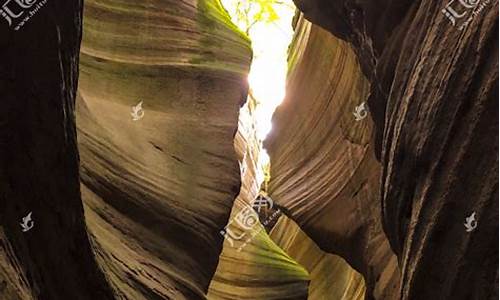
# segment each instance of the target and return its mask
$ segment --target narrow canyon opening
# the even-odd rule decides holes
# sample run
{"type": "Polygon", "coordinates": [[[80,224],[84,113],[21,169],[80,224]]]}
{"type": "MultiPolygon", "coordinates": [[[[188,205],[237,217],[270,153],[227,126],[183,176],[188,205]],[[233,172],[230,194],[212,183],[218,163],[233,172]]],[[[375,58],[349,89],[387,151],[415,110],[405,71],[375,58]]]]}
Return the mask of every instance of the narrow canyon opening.
{"type": "Polygon", "coordinates": [[[247,101],[240,111],[240,118],[239,123],[256,135],[258,146],[258,169],[257,182],[262,183],[269,167],[269,157],[263,146],[263,142],[272,129],[272,115],[278,105],[283,101],[286,91],[286,76],[288,68],[287,60],[288,56],[288,49],[293,37],[292,19],[296,13],[296,9],[292,0],[271,0],[267,1],[251,0],[221,0],[222,4],[230,16],[232,21],[250,40],[253,53],[248,80],[249,88],[247,101]]]}
{"type": "MultiPolygon", "coordinates": [[[[273,175],[270,164],[270,158],[264,146],[264,141],[273,132],[272,119],[273,113],[286,97],[286,86],[290,69],[309,46],[309,37],[312,26],[296,9],[292,1],[226,0],[222,3],[237,26],[251,41],[253,56],[248,79],[249,88],[247,100],[240,111],[238,132],[235,137],[235,147],[239,161],[242,185],[239,194],[234,203],[228,223],[221,232],[225,239],[217,270],[211,282],[207,298],[215,300],[232,299],[321,299],[328,295],[329,299],[360,299],[364,297],[366,289],[363,277],[342,258],[322,250],[295,221],[288,217],[267,191],[273,175]],[[233,267],[235,261],[246,262],[238,268],[233,267]],[[295,46],[290,45],[295,38],[295,46]]],[[[313,193],[314,184],[295,183],[306,193],[313,193]]],[[[331,64],[329,74],[336,73],[335,67],[339,69],[337,78],[344,76],[340,65],[331,64]]],[[[323,111],[312,111],[309,117],[323,119],[323,111]]],[[[318,78],[304,78],[304,83],[297,88],[304,88],[318,78]]],[[[353,104],[363,98],[364,93],[354,94],[353,104]]],[[[342,45],[333,44],[328,46],[341,48],[342,45]]],[[[304,121],[297,118],[297,125],[304,121]]],[[[292,116],[300,112],[291,112],[292,116]]],[[[287,95],[293,100],[294,95],[287,95]]]]}
{"type": "Polygon", "coordinates": [[[394,0],[161,0],[133,1],[111,0],[5,0],[0,9],[0,90],[2,97],[0,108],[0,300],[144,300],[341,300],[498,299],[498,239],[498,190],[498,1],[394,0]]]}

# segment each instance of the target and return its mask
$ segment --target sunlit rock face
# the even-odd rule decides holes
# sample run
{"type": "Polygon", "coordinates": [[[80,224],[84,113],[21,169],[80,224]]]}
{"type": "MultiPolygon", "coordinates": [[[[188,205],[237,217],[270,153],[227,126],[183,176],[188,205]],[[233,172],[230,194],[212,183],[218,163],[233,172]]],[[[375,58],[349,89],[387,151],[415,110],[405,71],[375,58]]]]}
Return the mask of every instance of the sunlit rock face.
{"type": "MultiPolygon", "coordinates": [[[[300,17],[296,26],[296,31],[289,56],[290,69],[287,81],[287,95],[273,116],[273,129],[265,144],[271,158],[271,179],[269,190],[271,196],[315,243],[324,251],[340,255],[365,278],[367,298],[393,299],[398,283],[397,261],[382,230],[380,201],[378,201],[380,173],[380,165],[375,158],[371,142],[373,123],[362,110],[357,118],[353,113],[356,107],[361,107],[369,92],[369,84],[361,70],[354,53],[349,45],[300,17]]],[[[346,276],[339,273],[339,280],[346,276]]]]}
{"type": "MultiPolygon", "coordinates": [[[[308,299],[309,274],[304,268],[296,262],[271,240],[262,223],[266,224],[278,220],[280,214],[261,219],[261,224],[258,220],[258,209],[253,208],[254,201],[259,193],[264,174],[259,163],[260,149],[260,142],[257,137],[255,113],[254,109],[255,103],[249,98],[248,103],[240,110],[239,127],[234,143],[238,158],[241,164],[242,183],[239,195],[234,203],[230,219],[227,225],[222,231],[226,238],[217,269],[211,283],[207,299],[212,300],[232,300],[236,299],[261,300],[304,300],[308,299]],[[249,211],[256,211],[252,214],[248,214],[249,211]]],[[[266,203],[261,209],[275,205],[266,203]]]]}
{"type": "Polygon", "coordinates": [[[498,244],[495,238],[498,234],[498,1],[449,1],[445,0],[405,1],[365,1],[337,0],[333,1],[297,0],[296,4],[306,17],[352,45],[371,84],[369,106],[376,129],[375,152],[382,165],[380,200],[382,204],[384,229],[398,258],[401,274],[400,299],[496,299],[498,295],[498,244]],[[465,220],[474,214],[475,222],[465,220]]]}
{"type": "MultiPolygon", "coordinates": [[[[0,299],[10,300],[25,299],[49,299],[53,300],[82,299],[112,299],[111,290],[98,268],[92,252],[85,227],[84,213],[79,190],[78,157],[74,112],[77,79],[83,3],[79,1],[53,1],[44,6],[18,31],[8,26],[4,18],[0,18],[0,89],[1,97],[0,120],[0,299]],[[31,213],[31,221],[24,223],[22,219],[31,213]],[[20,223],[26,224],[25,230],[20,223]]],[[[12,0],[8,6],[13,9],[15,4],[12,0]]],[[[23,18],[29,13],[24,11],[23,18]]]]}
{"type": "Polygon", "coordinates": [[[92,235],[99,262],[118,296],[128,299],[204,299],[217,265],[223,242],[219,231],[226,225],[240,186],[240,176],[233,140],[238,124],[238,110],[246,98],[246,78],[251,56],[249,41],[236,31],[217,1],[158,1],[144,3],[113,1],[86,1],[85,6],[84,31],[81,52],[78,110],[77,118],[81,161],[82,193],[86,210],[87,224],[92,235]],[[142,112],[137,106],[142,100],[142,112]]]}

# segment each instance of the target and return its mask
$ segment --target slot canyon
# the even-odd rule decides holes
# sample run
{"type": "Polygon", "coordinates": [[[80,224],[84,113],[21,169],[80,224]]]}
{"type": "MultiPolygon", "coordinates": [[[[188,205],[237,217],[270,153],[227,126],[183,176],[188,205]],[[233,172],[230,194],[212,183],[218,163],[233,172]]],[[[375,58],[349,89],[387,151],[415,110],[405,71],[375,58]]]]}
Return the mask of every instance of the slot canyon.
{"type": "MultiPolygon", "coordinates": [[[[0,10],[0,300],[109,300],[113,299],[240,300],[485,300],[498,299],[498,103],[498,0],[292,0],[250,0],[261,6],[288,3],[290,40],[284,45],[283,93],[275,107],[263,111],[272,122],[269,132],[261,135],[263,102],[251,79],[278,87],[277,68],[263,62],[264,72],[250,75],[261,54],[250,33],[238,27],[230,10],[220,0],[169,0],[129,1],[107,0],[6,0],[0,10]]],[[[279,42],[272,37],[262,45],[271,50],[279,42]]]]}

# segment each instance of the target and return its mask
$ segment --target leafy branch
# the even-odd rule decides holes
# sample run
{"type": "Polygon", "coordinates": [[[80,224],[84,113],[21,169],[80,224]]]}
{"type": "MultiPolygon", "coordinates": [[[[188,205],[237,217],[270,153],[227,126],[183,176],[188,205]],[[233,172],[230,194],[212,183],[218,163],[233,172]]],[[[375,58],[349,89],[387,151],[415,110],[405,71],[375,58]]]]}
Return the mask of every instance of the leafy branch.
{"type": "Polygon", "coordinates": [[[280,5],[288,5],[282,1],[276,0],[238,0],[236,7],[236,15],[238,22],[242,23],[245,25],[244,29],[247,35],[248,35],[251,28],[257,23],[261,22],[272,23],[280,18],[276,12],[276,7],[280,5]]]}

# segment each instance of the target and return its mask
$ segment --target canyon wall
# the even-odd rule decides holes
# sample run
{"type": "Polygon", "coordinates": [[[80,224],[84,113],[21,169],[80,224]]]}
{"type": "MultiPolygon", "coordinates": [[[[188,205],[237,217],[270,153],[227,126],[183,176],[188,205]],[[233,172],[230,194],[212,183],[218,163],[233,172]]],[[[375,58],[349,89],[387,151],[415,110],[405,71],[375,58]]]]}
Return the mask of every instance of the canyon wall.
{"type": "MultiPolygon", "coordinates": [[[[273,130],[265,143],[271,158],[269,193],[279,220],[263,225],[245,215],[248,228],[234,228],[235,220],[251,206],[261,187],[257,163],[259,143],[249,122],[238,122],[240,107],[247,100],[247,75],[251,58],[250,42],[231,22],[218,0],[152,1],[137,3],[109,0],[79,1],[42,0],[22,5],[35,7],[22,27],[9,26],[4,13],[0,19],[0,90],[2,97],[0,112],[0,299],[84,300],[91,299],[269,299],[478,299],[498,299],[498,2],[490,0],[436,1],[295,0],[300,12],[295,21],[295,36],[290,48],[287,96],[273,117],[273,130]],[[228,240],[228,229],[241,238],[228,240]]],[[[250,102],[246,116],[252,118],[250,102]]]]}
{"type": "Polygon", "coordinates": [[[336,255],[330,254],[323,251],[290,219],[283,215],[270,232],[270,236],[276,243],[281,248],[293,258],[309,272],[310,283],[308,293],[308,300],[337,299],[363,299],[366,291],[366,286],[362,276],[347,264],[344,259],[336,255]]]}
{"type": "Polygon", "coordinates": [[[371,142],[373,123],[368,116],[359,121],[353,113],[356,106],[361,106],[368,96],[370,85],[361,71],[354,52],[349,45],[299,16],[297,21],[295,35],[289,55],[289,72],[287,82],[287,95],[273,115],[273,129],[265,144],[271,158],[271,181],[269,185],[269,194],[315,243],[325,252],[340,255],[365,278],[367,298],[393,299],[398,283],[397,261],[382,230],[381,210],[378,200],[380,173],[380,165],[374,155],[371,142]]]}
{"type": "MultiPolygon", "coordinates": [[[[11,28],[4,18],[0,19],[0,51],[2,58],[0,65],[0,91],[2,95],[0,114],[0,299],[14,300],[19,299],[112,299],[111,290],[96,263],[86,231],[83,207],[80,195],[79,171],[74,109],[76,96],[83,2],[53,0],[42,7],[17,31],[14,27],[15,19],[11,28]],[[31,212],[31,219],[22,220],[31,212]]],[[[9,5],[17,14],[21,13],[18,5],[11,1],[9,5]]],[[[26,17],[29,13],[27,8],[21,17],[26,17]]]]}
{"type": "Polygon", "coordinates": [[[77,121],[81,159],[82,194],[85,205],[87,224],[92,235],[99,262],[118,296],[127,299],[204,299],[222,251],[223,236],[218,232],[227,224],[234,201],[240,189],[240,175],[233,141],[238,125],[238,113],[247,96],[246,76],[251,58],[250,42],[234,27],[218,1],[153,1],[146,4],[108,1],[86,1],[83,34],[77,121]]]}
{"type": "MultiPolygon", "coordinates": [[[[372,168],[378,168],[379,180],[363,179],[363,174],[375,177],[376,169],[366,173],[362,167],[352,167],[342,160],[356,163],[363,156],[352,150],[332,153],[332,145],[343,136],[359,144],[361,129],[352,139],[354,129],[368,123],[366,119],[357,123],[351,120],[357,108],[351,105],[335,119],[332,113],[341,110],[342,105],[328,110],[328,101],[321,102],[317,95],[320,83],[331,82],[325,77],[310,80],[312,69],[322,68],[314,57],[308,58],[311,71],[295,72],[292,68],[289,83],[292,97],[288,97],[275,115],[276,132],[267,142],[271,157],[272,193],[274,198],[288,209],[288,214],[325,250],[338,253],[363,274],[370,287],[370,278],[359,261],[367,256],[356,252],[342,253],[342,248],[350,246],[349,232],[358,227],[352,225],[368,207],[377,208],[370,215],[377,212],[392,249],[397,256],[401,281],[393,281],[398,299],[498,299],[498,240],[498,207],[498,1],[413,1],[295,0],[297,5],[307,19],[329,31],[333,36],[344,41],[345,47],[354,53],[370,86],[364,95],[356,97],[357,105],[366,100],[373,122],[374,138],[365,130],[364,157],[375,156],[380,163],[370,158],[372,168]],[[350,198],[360,197],[366,190],[372,199],[361,205],[356,214],[348,211],[345,205],[336,207],[328,200],[350,192],[350,198]],[[351,185],[336,185],[338,181],[345,180],[347,170],[351,170],[350,182],[360,182],[365,188],[351,189],[351,185]],[[324,138],[328,132],[338,130],[343,127],[344,133],[324,138]],[[296,95],[299,87],[310,92],[305,96],[296,95]],[[316,118],[313,111],[321,111],[327,118],[316,118]],[[325,126],[323,119],[332,119],[330,126],[325,126]],[[335,223],[349,228],[335,230],[335,223]],[[335,188],[339,191],[333,195],[327,191],[335,188]],[[301,76],[309,80],[295,80],[301,76]],[[367,185],[370,181],[379,185],[367,185]]],[[[337,46],[319,48],[325,53],[337,53],[337,46]]],[[[332,90],[337,92],[347,90],[349,85],[345,83],[332,90]]]]}
{"type": "Polygon", "coordinates": [[[268,223],[277,221],[280,213],[262,218],[258,212],[275,205],[268,203],[263,203],[254,209],[256,199],[265,176],[259,161],[261,160],[260,143],[256,135],[255,103],[250,96],[246,105],[240,110],[239,125],[238,131],[234,142],[241,168],[242,182],[240,192],[234,203],[230,219],[226,226],[221,232],[225,237],[224,245],[216,272],[212,280],[207,298],[211,300],[257,299],[262,300],[308,300],[309,273],[296,262],[272,241],[262,223],[268,223]]]}

